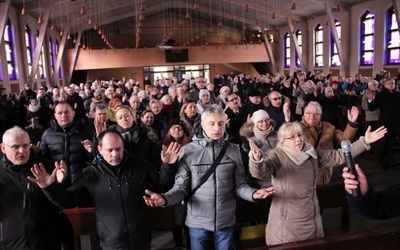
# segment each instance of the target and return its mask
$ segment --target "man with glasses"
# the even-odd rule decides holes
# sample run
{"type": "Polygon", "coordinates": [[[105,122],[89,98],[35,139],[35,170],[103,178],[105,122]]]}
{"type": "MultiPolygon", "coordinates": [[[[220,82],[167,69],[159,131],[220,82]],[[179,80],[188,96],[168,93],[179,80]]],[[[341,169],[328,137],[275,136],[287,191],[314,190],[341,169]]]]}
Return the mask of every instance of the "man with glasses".
{"type": "MultiPolygon", "coordinates": [[[[352,141],[357,131],[358,126],[356,122],[358,117],[359,112],[358,108],[354,106],[348,110],[348,124],[344,131],[338,130],[331,124],[327,122],[321,121],[322,113],[322,106],[317,102],[311,102],[305,107],[304,114],[300,123],[304,134],[308,143],[316,149],[319,150],[330,150],[340,148],[341,141],[346,140],[352,141]]],[[[319,185],[324,185],[329,183],[332,175],[332,168],[319,168],[317,183],[319,185]]]]}
{"type": "Polygon", "coordinates": [[[281,94],[277,91],[273,91],[267,96],[269,104],[270,105],[266,105],[266,110],[270,118],[274,120],[276,124],[275,123],[274,129],[277,131],[283,123],[285,123],[290,122],[294,120],[290,110],[290,102],[288,98],[283,98],[281,94]]]}
{"type": "Polygon", "coordinates": [[[194,84],[193,89],[189,94],[189,99],[194,101],[197,102],[199,101],[199,94],[200,90],[205,88],[206,84],[205,78],[202,76],[200,76],[195,78],[195,86],[194,84]]]}
{"type": "Polygon", "coordinates": [[[239,133],[239,131],[242,126],[246,121],[247,117],[243,110],[240,106],[240,97],[234,93],[227,95],[225,114],[226,114],[228,119],[227,128],[227,132],[230,137],[232,137],[230,141],[236,144],[241,144],[241,139],[239,133]]]}
{"type": "MultiPolygon", "coordinates": [[[[32,176],[30,169],[39,164],[49,173],[53,172],[54,166],[46,159],[40,158],[34,155],[34,151],[30,149],[30,139],[28,133],[19,127],[13,127],[5,132],[3,136],[3,142],[1,145],[1,150],[4,156],[0,161],[0,249],[61,249],[61,243],[57,228],[60,218],[59,209],[47,200],[41,189],[27,179],[28,176],[32,176]]],[[[56,161],[55,166],[60,168],[60,163],[56,161]]],[[[65,167],[65,163],[61,162],[61,166],[65,167]]]]}

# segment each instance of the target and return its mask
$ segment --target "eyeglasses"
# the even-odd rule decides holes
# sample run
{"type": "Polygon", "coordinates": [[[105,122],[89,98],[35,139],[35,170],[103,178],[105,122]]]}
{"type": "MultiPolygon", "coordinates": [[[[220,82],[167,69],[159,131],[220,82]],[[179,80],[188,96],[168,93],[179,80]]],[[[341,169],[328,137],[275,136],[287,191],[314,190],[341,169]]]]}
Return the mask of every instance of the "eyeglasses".
{"type": "Polygon", "coordinates": [[[271,100],[275,101],[282,100],[282,97],[274,97],[276,98],[271,98],[271,100]]]}
{"type": "Polygon", "coordinates": [[[178,125],[174,125],[176,126],[173,126],[169,129],[174,130],[182,131],[184,129],[180,126],[178,125]]]}
{"type": "Polygon", "coordinates": [[[322,115],[318,113],[306,112],[305,112],[305,115],[312,116],[317,116],[322,115]]]}
{"type": "Polygon", "coordinates": [[[260,120],[256,123],[270,123],[270,120],[269,119],[263,119],[265,120],[260,120]]]}
{"type": "Polygon", "coordinates": [[[236,98],[233,98],[227,101],[229,102],[238,101],[239,99],[239,97],[234,97],[236,98]]]}
{"type": "Polygon", "coordinates": [[[30,146],[30,144],[26,144],[18,145],[19,144],[12,145],[8,145],[4,143],[3,144],[9,147],[14,151],[16,151],[21,148],[25,150],[29,148],[30,146]]]}
{"type": "Polygon", "coordinates": [[[296,138],[297,137],[301,139],[303,138],[304,134],[303,133],[299,133],[297,134],[293,134],[289,136],[284,138],[284,139],[291,140],[295,140],[296,138]]]}

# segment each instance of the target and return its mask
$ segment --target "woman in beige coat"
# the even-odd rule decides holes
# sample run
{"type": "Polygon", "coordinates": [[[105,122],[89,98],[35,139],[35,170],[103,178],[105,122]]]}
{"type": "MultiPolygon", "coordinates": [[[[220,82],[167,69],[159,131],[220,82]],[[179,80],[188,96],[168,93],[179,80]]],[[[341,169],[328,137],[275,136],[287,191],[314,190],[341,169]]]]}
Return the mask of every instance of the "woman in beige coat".
{"type": "MultiPolygon", "coordinates": [[[[277,147],[264,156],[252,140],[250,140],[249,167],[253,177],[260,179],[264,179],[273,176],[272,183],[275,189],[266,230],[266,239],[267,245],[271,245],[302,240],[315,238],[324,236],[320,212],[318,199],[316,195],[316,186],[318,166],[331,168],[339,166],[345,162],[344,156],[341,150],[315,150],[310,144],[306,142],[300,125],[296,122],[283,124],[278,131],[278,142],[277,147]]],[[[353,155],[356,156],[369,149],[369,144],[381,138],[386,132],[386,128],[382,127],[370,133],[370,128],[368,128],[364,136],[353,144],[353,155]]]]}

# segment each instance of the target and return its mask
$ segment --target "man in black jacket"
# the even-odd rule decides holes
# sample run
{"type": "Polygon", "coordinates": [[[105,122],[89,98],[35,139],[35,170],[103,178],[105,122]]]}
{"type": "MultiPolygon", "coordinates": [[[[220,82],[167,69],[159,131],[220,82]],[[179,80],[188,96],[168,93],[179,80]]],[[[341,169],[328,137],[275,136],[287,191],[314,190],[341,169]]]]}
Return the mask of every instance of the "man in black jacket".
{"type": "MultiPolygon", "coordinates": [[[[55,183],[55,176],[47,174],[38,166],[32,171],[35,177],[31,179],[41,187],[48,198],[54,203],[63,208],[71,208],[85,203],[90,198],[96,210],[97,226],[102,249],[151,249],[151,230],[146,215],[146,206],[143,200],[144,190],[150,187],[170,186],[175,174],[176,169],[170,168],[168,164],[163,165],[160,174],[160,169],[139,158],[131,158],[124,149],[122,136],[116,130],[105,130],[98,137],[99,142],[98,149],[99,153],[94,160],[83,172],[78,180],[65,190],[55,183]]],[[[169,147],[164,149],[161,155],[163,162],[171,164],[175,163],[181,150],[177,143],[172,143],[169,147]]]]}
{"type": "MultiPolygon", "coordinates": [[[[4,156],[0,161],[0,234],[1,236],[0,249],[22,249],[45,250],[61,249],[61,243],[56,226],[59,222],[60,217],[58,208],[47,200],[41,189],[34,183],[30,182],[27,177],[32,175],[29,169],[40,163],[43,170],[50,173],[54,168],[48,160],[42,158],[36,157],[30,147],[30,141],[28,133],[19,127],[13,127],[4,133],[1,148],[4,156]]],[[[59,162],[54,164],[59,167],[59,162]]]]}

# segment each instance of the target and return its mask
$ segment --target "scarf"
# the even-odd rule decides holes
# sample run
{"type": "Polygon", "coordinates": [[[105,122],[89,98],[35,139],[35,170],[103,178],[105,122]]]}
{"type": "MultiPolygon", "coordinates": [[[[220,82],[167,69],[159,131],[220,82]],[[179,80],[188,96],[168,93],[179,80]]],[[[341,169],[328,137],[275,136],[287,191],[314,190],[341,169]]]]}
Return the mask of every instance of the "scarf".
{"type": "Polygon", "coordinates": [[[260,139],[264,139],[268,137],[272,130],[274,126],[270,125],[268,129],[264,131],[259,130],[257,126],[254,126],[253,128],[253,132],[256,138],[260,139]]]}
{"type": "Polygon", "coordinates": [[[34,113],[39,111],[40,107],[40,104],[35,105],[37,106],[29,105],[28,109],[29,111],[34,113]]]}
{"type": "Polygon", "coordinates": [[[304,142],[303,147],[301,151],[296,149],[285,146],[280,143],[276,147],[279,148],[287,155],[289,159],[295,163],[296,165],[301,166],[304,162],[308,160],[310,156],[315,159],[317,159],[317,152],[311,145],[306,142],[304,142]]]}

